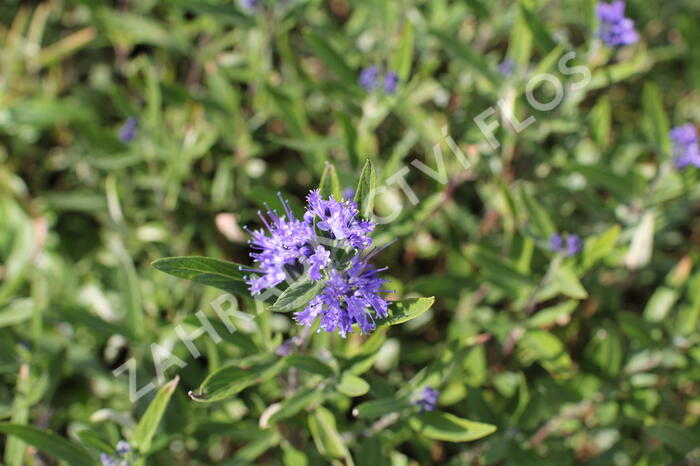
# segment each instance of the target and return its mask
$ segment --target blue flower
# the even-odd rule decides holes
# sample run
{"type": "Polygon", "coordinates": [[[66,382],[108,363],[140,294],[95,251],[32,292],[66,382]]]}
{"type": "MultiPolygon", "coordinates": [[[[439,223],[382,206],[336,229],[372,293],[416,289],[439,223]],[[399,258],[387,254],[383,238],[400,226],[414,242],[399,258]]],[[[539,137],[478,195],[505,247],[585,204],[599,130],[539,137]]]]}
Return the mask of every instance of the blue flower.
{"type": "Polygon", "coordinates": [[[563,240],[562,236],[556,233],[549,238],[549,245],[551,250],[557,252],[559,252],[563,250],[563,240]]]}
{"type": "Polygon", "coordinates": [[[329,332],[337,331],[343,337],[352,332],[352,326],[356,323],[363,334],[376,329],[375,317],[385,317],[388,313],[388,302],[381,297],[385,280],[378,277],[378,273],[383,271],[367,262],[380,250],[370,248],[372,241],[369,236],[375,226],[373,222],[358,218],[358,210],[353,201],[321,198],[319,191],[315,190],[308,195],[306,211],[301,221],[296,218],[286,202],[280,198],[286,214],[281,216],[270,210],[261,218],[267,229],[252,232],[251,246],[255,251],[250,254],[258,268],[250,270],[259,274],[246,279],[252,294],[256,295],[285,281],[294,281],[305,276],[314,281],[323,281],[323,287],[317,296],[310,300],[305,308],[295,313],[296,321],[301,325],[310,326],[320,319],[320,328],[329,332]]]}
{"type": "Polygon", "coordinates": [[[129,117],[125,122],[121,128],[119,132],[119,137],[122,142],[127,143],[133,140],[136,136],[136,132],[138,124],[137,119],[133,117],[129,117]]]}
{"type": "Polygon", "coordinates": [[[373,90],[377,88],[379,84],[379,70],[376,65],[372,65],[363,69],[360,74],[358,81],[359,85],[365,89],[369,91],[373,90]]]}
{"type": "Polygon", "coordinates": [[[506,58],[498,65],[498,69],[500,73],[504,76],[509,76],[513,74],[515,70],[515,62],[510,58],[506,58]]]}
{"type": "Polygon", "coordinates": [[[425,387],[421,393],[420,397],[413,403],[420,407],[421,412],[428,411],[433,411],[437,406],[439,395],[439,391],[430,387],[425,387]]]}
{"type": "Polygon", "coordinates": [[[567,256],[573,256],[579,253],[582,249],[582,243],[580,238],[577,234],[572,234],[567,237],[567,256]]]}
{"type": "Polygon", "coordinates": [[[398,75],[395,71],[391,71],[386,74],[385,79],[384,89],[385,93],[390,94],[394,93],[398,84],[399,79],[398,75]]]}
{"type": "Polygon", "coordinates": [[[616,0],[611,3],[600,1],[597,6],[597,14],[601,24],[599,32],[599,36],[608,46],[613,47],[632,44],[639,40],[639,36],[634,27],[634,21],[624,16],[625,4],[623,0],[616,0]]]}
{"type": "Polygon", "coordinates": [[[691,124],[687,124],[673,128],[670,132],[669,136],[672,142],[673,149],[674,163],[677,169],[682,169],[688,166],[693,165],[700,168],[700,136],[695,126],[691,124]]]}

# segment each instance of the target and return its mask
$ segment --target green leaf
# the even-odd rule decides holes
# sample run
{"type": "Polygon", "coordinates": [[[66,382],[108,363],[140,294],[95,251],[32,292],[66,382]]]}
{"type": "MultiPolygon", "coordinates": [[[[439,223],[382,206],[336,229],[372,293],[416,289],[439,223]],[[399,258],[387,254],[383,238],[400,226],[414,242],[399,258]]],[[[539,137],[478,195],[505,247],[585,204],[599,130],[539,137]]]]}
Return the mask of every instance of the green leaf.
{"type": "Polygon", "coordinates": [[[677,325],[675,326],[678,335],[688,335],[696,331],[700,314],[700,271],[691,278],[688,284],[688,304],[682,307],[679,312],[677,318],[677,325]]]}
{"type": "Polygon", "coordinates": [[[435,297],[422,297],[420,298],[411,298],[396,302],[391,302],[389,307],[387,316],[376,320],[377,326],[387,325],[387,326],[400,324],[416,318],[428,310],[435,302],[435,297]]]}
{"type": "Polygon", "coordinates": [[[691,430],[685,428],[671,421],[661,421],[645,429],[646,433],[670,448],[680,455],[685,455],[697,447],[699,440],[698,435],[691,430]]]}
{"type": "Polygon", "coordinates": [[[93,447],[99,451],[104,452],[108,454],[115,454],[115,447],[99,434],[91,430],[86,429],[77,432],[76,434],[80,439],[83,442],[93,447]]]}
{"type": "Polygon", "coordinates": [[[535,44],[542,54],[547,54],[557,46],[557,42],[553,37],[551,33],[541,21],[539,16],[524,4],[524,2],[519,2],[519,8],[531,32],[535,44]]]}
{"type": "Polygon", "coordinates": [[[574,300],[568,300],[557,305],[540,310],[527,321],[529,327],[534,328],[540,328],[547,327],[556,323],[561,318],[569,315],[575,310],[579,303],[574,300]]]}
{"type": "Polygon", "coordinates": [[[332,195],[337,200],[342,200],[342,190],[334,164],[328,163],[326,165],[320,181],[319,188],[320,194],[322,198],[326,198],[332,195]]]}
{"type": "Polygon", "coordinates": [[[369,390],[369,384],[365,380],[350,373],[346,372],[342,374],[336,387],[338,391],[347,396],[352,397],[358,397],[366,394],[369,390]]]}
{"type": "Polygon", "coordinates": [[[651,83],[646,83],[642,91],[642,102],[644,113],[644,133],[649,137],[649,142],[653,145],[665,156],[669,156],[671,152],[670,144],[670,140],[668,136],[669,128],[669,122],[663,107],[662,91],[655,85],[651,83]]]}
{"type": "Polygon", "coordinates": [[[376,191],[376,173],[373,165],[371,161],[367,159],[363,168],[361,174],[356,190],[354,200],[359,210],[360,217],[367,219],[371,218],[373,211],[374,203],[374,199],[376,191]]]}
{"type": "Polygon", "coordinates": [[[369,401],[362,403],[355,408],[354,408],[352,412],[355,417],[371,420],[384,416],[391,413],[403,411],[403,410],[411,407],[412,405],[406,401],[393,398],[383,398],[375,400],[369,401]]]}
{"type": "Polygon", "coordinates": [[[310,28],[304,31],[304,37],[313,50],[315,54],[319,56],[324,63],[338,76],[345,85],[354,87],[356,84],[355,74],[345,61],[342,55],[332,48],[326,35],[322,36],[310,28]]]}
{"type": "Polygon", "coordinates": [[[298,310],[305,305],[320,292],[324,285],[324,280],[314,281],[309,278],[300,278],[285,290],[271,307],[271,310],[278,312],[289,312],[298,310]]]}
{"type": "Polygon", "coordinates": [[[320,406],[313,414],[309,416],[309,426],[315,444],[320,454],[328,458],[341,458],[348,454],[343,441],[337,430],[335,417],[330,411],[320,406]]]}
{"type": "Polygon", "coordinates": [[[554,335],[544,330],[536,330],[534,329],[526,331],[517,344],[517,356],[523,364],[529,365],[535,362],[539,363],[547,370],[555,375],[563,374],[571,367],[571,358],[565,350],[564,344],[554,335]]]}
{"type": "Polygon", "coordinates": [[[477,53],[470,45],[457,40],[454,36],[439,30],[433,29],[429,32],[439,40],[441,45],[448,54],[458,61],[468,66],[471,71],[482,76],[493,85],[500,84],[503,79],[502,76],[495,72],[489,64],[484,59],[481,54],[477,53]]]}
{"type": "Polygon", "coordinates": [[[546,211],[527,190],[524,186],[521,186],[520,195],[523,202],[523,206],[528,215],[528,219],[538,236],[547,239],[556,232],[554,224],[546,211]]]}
{"type": "Polygon", "coordinates": [[[563,265],[555,272],[554,281],[558,284],[560,292],[571,298],[578,299],[584,299],[588,297],[588,294],[581,284],[573,269],[567,265],[563,265]]]}
{"type": "Polygon", "coordinates": [[[281,420],[287,419],[295,415],[301,411],[315,405],[319,404],[323,398],[323,392],[316,386],[314,387],[309,387],[301,388],[289,398],[281,402],[280,409],[270,416],[268,423],[273,424],[281,420]]]}
{"type": "Polygon", "coordinates": [[[216,402],[233,396],[253,385],[261,383],[280,373],[285,367],[285,360],[272,354],[267,354],[260,358],[256,358],[251,364],[232,365],[223,367],[213,372],[205,379],[197,390],[189,393],[190,398],[199,402],[216,402]]]}
{"type": "Polygon", "coordinates": [[[163,416],[174,391],[177,386],[180,378],[177,375],[174,379],[159,389],[156,395],[147,408],[136,427],[130,439],[131,445],[143,454],[147,452],[151,447],[152,439],[163,416]]]}
{"type": "Polygon", "coordinates": [[[240,268],[241,266],[235,263],[214,258],[190,256],[191,257],[169,257],[156,260],[151,264],[157,269],[174,276],[217,288],[235,294],[249,295],[249,290],[244,281],[244,273],[240,268]]]}
{"type": "Polygon", "coordinates": [[[292,367],[314,374],[329,377],[335,373],[332,367],[312,355],[298,354],[291,354],[285,358],[287,368],[288,367],[292,367]]]}
{"type": "Polygon", "coordinates": [[[404,82],[408,80],[411,69],[414,45],[414,27],[410,21],[405,21],[401,35],[400,45],[398,52],[393,55],[391,69],[396,70],[400,80],[404,82]]]}
{"type": "Polygon", "coordinates": [[[614,225],[604,233],[596,237],[587,240],[584,247],[583,256],[583,268],[588,269],[589,268],[599,261],[609,256],[614,250],[621,231],[620,225],[614,225]]]}
{"type": "Polygon", "coordinates": [[[487,436],[496,431],[496,426],[488,424],[476,422],[461,418],[451,414],[437,411],[433,411],[414,415],[409,418],[409,425],[419,433],[432,439],[453,442],[463,442],[476,440],[487,436]]]}
{"type": "Polygon", "coordinates": [[[10,436],[14,436],[33,446],[48,456],[54,458],[64,461],[72,466],[93,466],[95,463],[87,450],[76,444],[51,432],[42,430],[31,426],[20,425],[8,423],[0,423],[0,432],[10,436]]]}

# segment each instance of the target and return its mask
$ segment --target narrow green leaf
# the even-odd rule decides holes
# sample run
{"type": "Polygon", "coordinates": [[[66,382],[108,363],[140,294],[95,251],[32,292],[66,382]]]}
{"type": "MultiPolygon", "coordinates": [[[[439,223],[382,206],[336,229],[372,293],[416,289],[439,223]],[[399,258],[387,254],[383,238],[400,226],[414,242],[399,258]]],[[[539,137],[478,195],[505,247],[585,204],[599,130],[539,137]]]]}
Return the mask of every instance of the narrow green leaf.
{"type": "Polygon", "coordinates": [[[180,378],[177,375],[174,379],[159,389],[156,395],[147,408],[136,427],[131,437],[131,445],[139,450],[142,454],[147,452],[151,447],[152,439],[163,416],[174,391],[177,386],[180,378]]]}
{"type": "Polygon", "coordinates": [[[93,447],[99,451],[104,452],[108,454],[115,454],[115,447],[112,445],[105,439],[102,436],[91,430],[86,429],[77,432],[77,436],[79,437],[81,441],[93,447]]]}
{"type": "Polygon", "coordinates": [[[247,286],[244,281],[244,277],[245,273],[240,269],[241,266],[235,263],[213,258],[191,256],[189,257],[169,257],[156,260],[151,264],[157,269],[174,276],[217,288],[231,293],[238,294],[249,295],[249,291],[247,286]]]}
{"type": "Polygon", "coordinates": [[[309,278],[300,278],[286,289],[278,298],[271,308],[274,312],[289,312],[298,310],[308,303],[312,298],[316,296],[323,287],[324,283],[322,280],[314,281],[309,278]]]}
{"type": "Polygon", "coordinates": [[[225,366],[213,372],[205,379],[197,390],[189,393],[190,398],[199,402],[216,402],[231,397],[251,386],[265,381],[276,375],[285,368],[285,361],[273,354],[268,354],[249,364],[225,366]]]}
{"type": "Polygon", "coordinates": [[[487,436],[496,431],[496,426],[472,421],[458,417],[449,413],[445,413],[437,411],[433,411],[414,415],[409,418],[409,425],[419,433],[433,439],[454,442],[463,442],[476,440],[487,436]]]}
{"type": "Polygon", "coordinates": [[[365,219],[369,219],[373,213],[374,199],[376,191],[376,173],[372,162],[368,159],[366,159],[355,193],[354,201],[358,207],[360,216],[365,219]]]}
{"type": "Polygon", "coordinates": [[[369,390],[369,384],[365,380],[350,373],[346,372],[342,374],[342,375],[336,387],[338,391],[347,396],[352,397],[358,397],[366,394],[369,390]]]}
{"type": "Polygon", "coordinates": [[[569,297],[576,299],[584,299],[588,297],[588,294],[580,282],[573,269],[566,265],[562,265],[555,273],[554,280],[559,286],[560,292],[569,297]]]}
{"type": "Polygon", "coordinates": [[[388,311],[388,316],[377,319],[377,326],[388,325],[395,325],[403,323],[413,319],[419,316],[428,310],[435,302],[435,297],[422,297],[420,298],[412,298],[390,303],[388,311]]]}
{"type": "Polygon", "coordinates": [[[321,59],[341,80],[346,86],[353,86],[356,84],[354,72],[346,63],[342,55],[335,50],[330,44],[327,37],[323,37],[318,33],[311,29],[304,30],[304,37],[313,50],[321,59]]]}
{"type": "Polygon", "coordinates": [[[280,409],[270,416],[267,424],[273,424],[279,421],[290,418],[303,410],[320,403],[323,397],[323,392],[316,387],[307,387],[299,389],[296,393],[289,398],[281,402],[280,409]]]}
{"type": "Polygon", "coordinates": [[[321,197],[325,198],[332,196],[337,200],[342,200],[342,190],[335,167],[331,163],[327,163],[326,165],[320,181],[319,189],[321,197]]]}
{"type": "Polygon", "coordinates": [[[599,261],[609,256],[614,250],[621,231],[620,225],[614,225],[604,233],[596,237],[590,239],[586,241],[583,253],[583,268],[588,269],[589,268],[599,261]]]}
{"type": "Polygon", "coordinates": [[[96,464],[93,460],[89,453],[80,446],[51,432],[42,430],[31,426],[27,426],[8,423],[0,423],[0,432],[10,436],[14,436],[33,446],[48,456],[54,458],[64,461],[73,466],[92,466],[96,464]]]}
{"type": "Polygon", "coordinates": [[[320,454],[328,458],[341,458],[347,455],[347,451],[341,437],[336,428],[336,421],[334,415],[328,410],[320,406],[313,414],[309,416],[309,427],[316,446],[320,454]]]}
{"type": "Polygon", "coordinates": [[[553,222],[545,210],[528,191],[525,186],[521,186],[520,195],[523,202],[523,206],[528,216],[528,220],[532,225],[538,235],[542,238],[546,239],[556,232],[553,222]]]}
{"type": "Polygon", "coordinates": [[[405,21],[403,28],[398,53],[394,54],[392,61],[392,69],[396,70],[400,80],[404,82],[408,80],[412,65],[414,44],[414,29],[412,23],[409,21],[405,21]]]}
{"type": "Polygon", "coordinates": [[[353,416],[361,418],[371,420],[384,416],[391,413],[398,412],[411,407],[412,405],[406,401],[393,398],[383,398],[375,400],[369,401],[362,403],[352,410],[353,416]]]}
{"type": "Polygon", "coordinates": [[[314,374],[329,377],[334,374],[334,370],[327,364],[312,355],[298,354],[291,354],[285,358],[286,366],[288,367],[292,367],[314,374]]]}
{"type": "Polygon", "coordinates": [[[468,66],[471,71],[482,76],[488,81],[493,84],[500,84],[503,79],[499,74],[495,72],[482,56],[472,49],[471,46],[455,39],[454,35],[450,35],[438,30],[431,30],[430,33],[435,36],[448,54],[460,62],[468,66]]]}
{"type": "Polygon", "coordinates": [[[538,15],[525,5],[524,2],[519,2],[519,7],[530,30],[536,46],[542,54],[547,54],[557,46],[557,42],[553,37],[551,33],[541,21],[538,15]]]}
{"type": "Polygon", "coordinates": [[[646,429],[646,433],[670,448],[680,455],[686,455],[697,447],[699,440],[697,434],[694,434],[692,430],[685,428],[680,425],[670,421],[660,421],[646,429]]]}
{"type": "Polygon", "coordinates": [[[670,144],[670,140],[668,136],[669,128],[669,123],[663,105],[663,99],[661,90],[655,85],[651,83],[646,83],[642,91],[642,100],[644,115],[644,132],[649,139],[649,142],[653,145],[665,156],[669,156],[671,151],[670,144]]]}

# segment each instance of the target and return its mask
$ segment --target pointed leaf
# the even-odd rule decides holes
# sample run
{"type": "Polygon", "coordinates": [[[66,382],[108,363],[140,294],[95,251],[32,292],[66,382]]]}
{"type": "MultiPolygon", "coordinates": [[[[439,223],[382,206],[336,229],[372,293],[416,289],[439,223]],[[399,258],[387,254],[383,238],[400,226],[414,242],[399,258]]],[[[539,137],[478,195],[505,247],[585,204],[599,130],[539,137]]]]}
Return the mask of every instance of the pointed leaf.
{"type": "Polygon", "coordinates": [[[336,387],[338,391],[349,397],[358,397],[366,394],[369,390],[369,384],[361,378],[347,372],[342,374],[339,382],[336,387]]]}
{"type": "Polygon", "coordinates": [[[425,312],[435,303],[435,297],[422,297],[420,298],[413,298],[391,303],[388,310],[388,316],[376,320],[377,326],[387,325],[395,325],[403,323],[413,319],[419,316],[425,312]]]}
{"type": "Polygon", "coordinates": [[[376,173],[373,165],[371,161],[367,159],[363,168],[356,190],[354,199],[359,211],[360,217],[367,219],[371,217],[373,210],[374,202],[374,198],[376,190],[376,173]]]}
{"type": "Polygon", "coordinates": [[[276,312],[289,312],[299,310],[318,294],[323,287],[324,283],[322,280],[314,281],[308,278],[301,278],[286,289],[278,298],[276,302],[272,305],[271,309],[276,312]]]}
{"type": "Polygon", "coordinates": [[[331,164],[327,163],[321,178],[319,189],[321,197],[326,198],[332,195],[337,200],[342,200],[342,194],[341,187],[335,167],[331,164]]]}
{"type": "Polygon", "coordinates": [[[226,366],[214,371],[205,379],[197,390],[189,393],[190,398],[199,402],[213,402],[232,397],[246,388],[265,381],[276,375],[285,368],[285,361],[273,354],[268,354],[249,364],[245,364],[226,366]]]}
{"type": "Polygon", "coordinates": [[[152,264],[155,268],[174,276],[217,288],[231,293],[248,295],[249,291],[244,279],[244,273],[240,268],[241,266],[232,262],[212,258],[191,256],[192,257],[169,257],[156,260],[152,264]]]}
{"type": "Polygon", "coordinates": [[[179,381],[177,375],[174,379],[159,389],[156,395],[149,405],[136,427],[130,440],[133,447],[138,449],[141,453],[145,453],[150,449],[152,439],[163,416],[174,391],[179,381]]]}
{"type": "Polygon", "coordinates": [[[10,436],[14,436],[33,446],[48,456],[64,461],[72,466],[91,466],[95,464],[89,453],[80,446],[51,432],[42,430],[31,426],[22,425],[7,423],[0,423],[0,432],[10,436]]]}
{"type": "Polygon", "coordinates": [[[434,411],[414,415],[409,419],[409,423],[412,428],[421,434],[433,439],[454,442],[463,442],[476,440],[487,436],[496,431],[496,426],[467,420],[448,413],[434,411]]]}

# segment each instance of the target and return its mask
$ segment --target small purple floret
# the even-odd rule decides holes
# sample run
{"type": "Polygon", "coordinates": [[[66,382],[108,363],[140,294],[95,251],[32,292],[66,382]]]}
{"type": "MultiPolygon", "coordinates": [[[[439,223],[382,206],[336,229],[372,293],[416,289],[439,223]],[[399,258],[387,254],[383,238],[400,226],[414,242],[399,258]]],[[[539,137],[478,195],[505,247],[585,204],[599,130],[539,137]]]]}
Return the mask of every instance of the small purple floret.
{"type": "Polygon", "coordinates": [[[359,85],[365,89],[369,91],[373,90],[377,88],[379,84],[379,70],[376,65],[372,65],[363,69],[360,74],[358,81],[359,85]]]}
{"type": "Polygon", "coordinates": [[[549,238],[549,245],[551,250],[555,252],[559,252],[563,250],[563,240],[562,236],[556,233],[549,238]]]}
{"type": "Polygon", "coordinates": [[[136,132],[138,125],[138,120],[133,117],[129,117],[125,122],[121,128],[119,133],[119,137],[122,142],[127,143],[132,141],[136,136],[136,132]]]}
{"type": "Polygon", "coordinates": [[[579,253],[582,249],[582,243],[580,238],[578,235],[572,234],[567,237],[567,256],[573,256],[579,253]]]}
{"type": "Polygon", "coordinates": [[[439,391],[430,387],[425,387],[421,393],[420,398],[413,403],[419,407],[422,412],[429,411],[433,411],[437,406],[439,395],[439,391]]]}
{"type": "Polygon", "coordinates": [[[393,94],[396,90],[398,83],[399,79],[398,75],[395,71],[391,71],[386,74],[385,79],[384,89],[385,93],[389,94],[393,94]]]}

